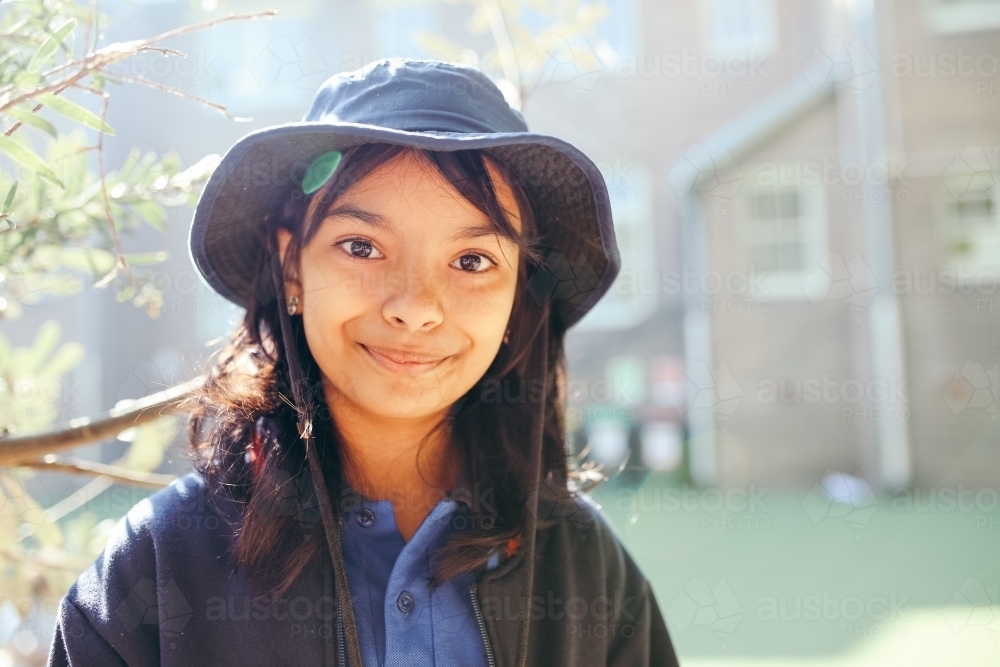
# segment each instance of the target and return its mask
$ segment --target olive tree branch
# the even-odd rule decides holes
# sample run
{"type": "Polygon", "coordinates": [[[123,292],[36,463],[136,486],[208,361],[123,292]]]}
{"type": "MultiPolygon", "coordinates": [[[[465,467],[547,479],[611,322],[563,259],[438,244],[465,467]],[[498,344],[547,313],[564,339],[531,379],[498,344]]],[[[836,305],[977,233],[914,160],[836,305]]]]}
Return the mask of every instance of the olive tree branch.
{"type": "Polygon", "coordinates": [[[0,468],[21,465],[39,460],[45,455],[69,449],[115,436],[128,428],[155,420],[178,409],[185,399],[202,386],[205,380],[204,376],[199,376],[192,380],[138,400],[127,408],[119,410],[111,410],[104,419],[93,423],[87,418],[72,421],[66,427],[42,433],[19,436],[6,435],[0,438],[0,468]]]}
{"type": "Polygon", "coordinates": [[[40,460],[21,464],[24,467],[48,471],[106,477],[118,483],[137,485],[157,489],[168,485],[174,478],[170,475],[143,472],[139,472],[118,466],[92,462],[74,458],[62,459],[50,453],[40,460]]]}

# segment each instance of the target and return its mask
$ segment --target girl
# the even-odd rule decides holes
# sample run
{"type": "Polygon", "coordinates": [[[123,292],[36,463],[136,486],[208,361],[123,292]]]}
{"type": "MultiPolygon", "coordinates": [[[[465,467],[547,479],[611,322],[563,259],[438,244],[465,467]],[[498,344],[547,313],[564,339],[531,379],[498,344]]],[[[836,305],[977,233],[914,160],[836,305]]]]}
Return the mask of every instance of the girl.
{"type": "Polygon", "coordinates": [[[190,433],[197,470],[133,508],[115,530],[105,551],[62,600],[50,665],[229,665],[270,664],[490,666],[677,665],[676,657],[651,586],[593,501],[580,492],[566,450],[564,334],[609,288],[620,267],[605,186],[596,166],[576,149],[553,137],[531,133],[489,79],[475,69],[432,61],[389,59],[326,81],[302,122],[264,128],[244,137],[227,153],[201,195],[191,232],[192,259],[210,286],[247,312],[191,409],[190,433]]]}

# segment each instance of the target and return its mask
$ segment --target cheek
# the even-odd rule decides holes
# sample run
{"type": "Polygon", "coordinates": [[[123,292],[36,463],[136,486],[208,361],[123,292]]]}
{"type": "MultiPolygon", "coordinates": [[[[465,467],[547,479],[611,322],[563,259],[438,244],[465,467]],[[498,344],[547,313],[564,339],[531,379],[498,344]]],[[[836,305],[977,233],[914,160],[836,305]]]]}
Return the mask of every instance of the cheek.
{"type": "Polygon", "coordinates": [[[477,293],[473,291],[454,294],[448,305],[447,315],[453,325],[463,331],[472,344],[468,357],[471,364],[482,367],[484,372],[496,356],[509,323],[515,296],[513,283],[500,289],[481,290],[477,293]]]}
{"type": "Polygon", "coordinates": [[[359,316],[364,306],[364,301],[359,289],[353,289],[349,276],[341,275],[330,263],[322,264],[313,257],[304,255],[301,263],[300,276],[303,293],[302,321],[310,351],[324,373],[328,374],[341,365],[347,350],[343,335],[345,323],[359,316]]]}

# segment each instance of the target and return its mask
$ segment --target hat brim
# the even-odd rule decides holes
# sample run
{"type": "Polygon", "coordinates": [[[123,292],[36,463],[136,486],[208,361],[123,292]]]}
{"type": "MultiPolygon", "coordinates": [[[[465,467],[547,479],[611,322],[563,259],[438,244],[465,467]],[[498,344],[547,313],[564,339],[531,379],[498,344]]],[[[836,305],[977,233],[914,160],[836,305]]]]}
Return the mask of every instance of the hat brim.
{"type": "Polygon", "coordinates": [[[331,150],[343,150],[365,143],[388,143],[436,151],[483,149],[507,163],[529,197],[542,237],[546,266],[532,277],[528,289],[535,300],[552,299],[553,310],[566,329],[576,323],[607,292],[620,269],[620,258],[616,242],[607,188],[598,167],[578,149],[556,137],[528,132],[483,133],[411,132],[353,123],[300,121],[265,128],[247,134],[230,148],[208,180],[196,207],[189,240],[192,260],[210,287],[233,303],[245,308],[253,296],[257,256],[263,239],[265,215],[276,214],[295,188],[300,187],[305,171],[316,157],[331,150]]]}

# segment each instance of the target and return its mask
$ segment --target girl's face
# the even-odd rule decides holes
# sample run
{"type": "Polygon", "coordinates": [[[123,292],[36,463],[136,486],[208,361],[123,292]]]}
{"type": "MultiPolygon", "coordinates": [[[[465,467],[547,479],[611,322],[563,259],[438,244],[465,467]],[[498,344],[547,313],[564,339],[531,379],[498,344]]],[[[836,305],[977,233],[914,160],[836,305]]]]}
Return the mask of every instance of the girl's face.
{"type": "MultiPolygon", "coordinates": [[[[446,410],[482,377],[500,349],[514,302],[519,255],[516,244],[494,232],[490,218],[464,199],[432,166],[416,155],[405,153],[380,166],[344,191],[330,208],[312,239],[301,251],[296,282],[287,283],[286,296],[299,295],[299,307],[309,348],[324,376],[324,391],[335,415],[358,416],[358,410],[380,418],[423,417],[446,410]]],[[[517,230],[522,228],[514,193],[491,164],[487,163],[499,200],[517,230]]],[[[279,228],[279,249],[283,260],[292,234],[279,228]]],[[[309,206],[310,216],[318,200],[316,196],[309,206]]]]}

